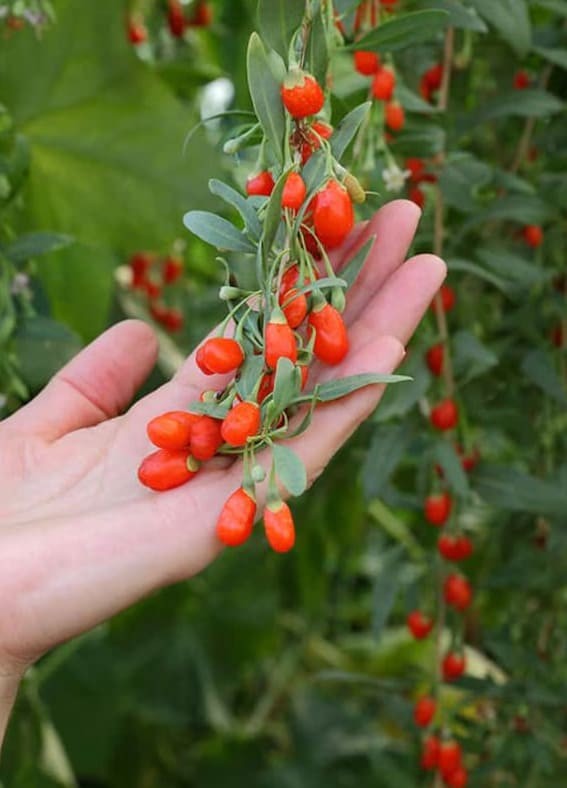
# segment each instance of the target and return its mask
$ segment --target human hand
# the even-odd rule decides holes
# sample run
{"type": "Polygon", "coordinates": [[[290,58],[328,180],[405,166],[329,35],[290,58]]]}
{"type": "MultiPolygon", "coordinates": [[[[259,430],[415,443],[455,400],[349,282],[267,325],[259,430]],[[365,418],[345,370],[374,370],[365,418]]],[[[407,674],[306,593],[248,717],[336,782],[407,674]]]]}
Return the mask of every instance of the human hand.
{"type": "MultiPolygon", "coordinates": [[[[0,702],[6,716],[24,669],[50,648],[98,624],[154,590],[196,574],[213,560],[222,547],[215,536],[215,524],[223,502],[241,483],[240,462],[206,465],[187,486],[157,495],[140,486],[135,473],[140,461],[151,449],[145,430],[148,420],[165,411],[184,408],[212,383],[198,370],[192,355],[171,381],[122,413],[155,363],[158,343],[150,327],[138,321],[127,321],[110,329],[68,364],[36,399],[0,425],[0,633],[0,702]]],[[[349,297],[345,315],[353,350],[337,369],[314,367],[313,381],[367,372],[390,373],[402,362],[405,346],[446,274],[444,263],[432,255],[420,255],[404,263],[420,214],[414,204],[398,200],[383,207],[367,225],[357,227],[334,261],[338,269],[373,234],[378,240],[349,297]]],[[[370,386],[340,401],[317,408],[310,430],[291,443],[305,464],[312,483],[344,441],[375,408],[383,392],[383,386],[370,386]]],[[[262,511],[261,490],[257,510],[262,511]]]]}

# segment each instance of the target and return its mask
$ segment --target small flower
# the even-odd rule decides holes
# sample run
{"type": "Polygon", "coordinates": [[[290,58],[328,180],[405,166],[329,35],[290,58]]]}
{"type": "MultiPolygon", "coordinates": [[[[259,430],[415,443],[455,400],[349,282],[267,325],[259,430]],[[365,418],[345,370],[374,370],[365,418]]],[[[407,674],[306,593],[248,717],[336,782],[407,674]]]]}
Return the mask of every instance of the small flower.
{"type": "Polygon", "coordinates": [[[399,192],[404,188],[406,180],[411,176],[411,172],[408,170],[402,170],[393,162],[390,166],[383,170],[382,177],[387,191],[399,192]]]}
{"type": "Polygon", "coordinates": [[[29,276],[26,274],[21,272],[14,275],[11,285],[11,295],[20,295],[27,291],[29,284],[29,276]]]}

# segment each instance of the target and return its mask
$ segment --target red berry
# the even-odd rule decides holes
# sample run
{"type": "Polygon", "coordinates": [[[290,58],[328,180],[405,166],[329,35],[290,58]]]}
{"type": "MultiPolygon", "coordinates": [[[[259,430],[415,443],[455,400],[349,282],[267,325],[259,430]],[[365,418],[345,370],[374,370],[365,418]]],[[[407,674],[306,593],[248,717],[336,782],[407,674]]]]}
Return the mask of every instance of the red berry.
{"type": "Polygon", "coordinates": [[[447,604],[462,612],[469,607],[472,601],[473,592],[470,585],[466,578],[455,574],[451,574],[446,579],[444,585],[444,597],[447,604]]]}
{"type": "Polygon", "coordinates": [[[428,496],[425,501],[424,508],[424,516],[429,524],[440,527],[444,525],[449,518],[452,508],[452,500],[450,496],[446,491],[442,493],[428,496]]]}
{"type": "Polygon", "coordinates": [[[408,196],[409,200],[415,203],[419,208],[423,210],[425,203],[426,198],[424,193],[419,187],[415,186],[409,189],[408,196]]]}
{"type": "Polygon", "coordinates": [[[430,633],[433,627],[434,623],[432,619],[422,613],[421,611],[416,610],[408,614],[406,621],[408,628],[415,639],[421,640],[427,637],[430,633]]]}
{"type": "Polygon", "coordinates": [[[436,736],[430,736],[424,740],[420,764],[422,769],[430,771],[436,769],[438,765],[441,742],[436,736]]]}
{"type": "Polygon", "coordinates": [[[168,14],[167,16],[168,26],[172,36],[176,38],[180,38],[184,35],[186,24],[184,13],[180,0],[168,0],[168,14]]]}
{"type": "Polygon", "coordinates": [[[567,331],[562,323],[557,323],[551,330],[550,335],[550,339],[552,343],[556,348],[560,349],[564,347],[567,343],[567,331]]]}
{"type": "Polygon", "coordinates": [[[210,460],[214,457],[223,442],[221,431],[222,422],[207,415],[201,415],[193,426],[191,436],[191,450],[193,455],[197,460],[204,461],[210,460]]]}
{"type": "Polygon", "coordinates": [[[437,543],[438,551],[443,558],[448,561],[457,561],[456,544],[456,538],[447,534],[442,534],[439,538],[437,543]]]}
{"type": "Polygon", "coordinates": [[[396,83],[396,78],[394,73],[389,67],[383,67],[375,74],[372,86],[372,94],[376,99],[384,101],[391,101],[396,83]]]}
{"type": "Polygon", "coordinates": [[[309,367],[306,365],[299,366],[301,378],[301,390],[304,390],[307,384],[309,377],[309,367]]]}
{"type": "Polygon", "coordinates": [[[264,524],[267,540],[274,551],[281,553],[288,552],[294,546],[295,540],[295,530],[294,523],[291,511],[286,503],[279,501],[280,502],[268,504],[264,513],[264,524]]]}
{"type": "Polygon", "coordinates": [[[368,51],[359,50],[354,53],[354,61],[355,69],[361,74],[365,76],[370,76],[376,73],[380,67],[380,58],[376,53],[368,51]]]}
{"type": "Polygon", "coordinates": [[[466,788],[468,781],[468,773],[463,767],[459,767],[451,772],[443,775],[444,783],[450,788],[466,788]]]}
{"type": "Polygon", "coordinates": [[[300,70],[295,70],[289,74],[281,89],[281,95],[284,106],[294,119],[299,120],[318,113],[323,108],[325,100],[323,90],[314,77],[300,70]]]}
{"type": "Polygon", "coordinates": [[[414,720],[416,725],[420,727],[427,727],[432,721],[436,712],[436,702],[431,696],[424,696],[417,701],[414,708],[414,720]]]}
{"type": "Polygon", "coordinates": [[[255,519],[257,506],[254,497],[243,488],[239,488],[226,500],[216,525],[216,532],[219,539],[224,545],[234,547],[243,544],[251,535],[255,519]]]}
{"type": "Polygon", "coordinates": [[[329,250],[336,248],[342,245],[353,228],[354,224],[354,211],[352,202],[347,190],[335,180],[330,180],[324,188],[317,194],[314,207],[313,217],[315,233],[325,248],[329,250]]]}
{"type": "Polygon", "coordinates": [[[145,486],[156,491],[166,491],[184,484],[196,475],[199,467],[187,449],[175,451],[160,449],[144,459],[138,470],[139,481],[145,486]]]}
{"type": "Polygon", "coordinates": [[[272,373],[268,373],[263,376],[258,390],[257,397],[257,401],[260,405],[273,391],[275,382],[275,378],[272,373]]]}
{"type": "Polygon", "coordinates": [[[150,314],[155,321],[163,325],[165,325],[167,321],[169,310],[162,304],[152,302],[149,307],[150,314]]]}
{"type": "Polygon", "coordinates": [[[160,297],[162,289],[159,284],[150,280],[146,279],[143,285],[143,289],[144,289],[147,295],[150,300],[154,300],[160,297]]]}
{"type": "Polygon", "coordinates": [[[316,306],[309,316],[309,324],[315,331],[314,354],[321,361],[327,364],[334,365],[339,364],[347,355],[349,348],[349,341],[346,327],[341,315],[332,305],[324,303],[322,307],[316,306]]]}
{"type": "Polygon", "coordinates": [[[454,741],[444,741],[446,742],[441,742],[439,752],[438,767],[443,776],[451,773],[461,766],[462,754],[462,749],[458,742],[454,741]]]}
{"type": "Polygon", "coordinates": [[[274,370],[276,369],[279,358],[288,358],[295,364],[297,360],[297,342],[292,330],[285,319],[284,315],[281,312],[280,315],[273,315],[271,320],[266,327],[265,334],[265,359],[267,367],[274,370]]]}
{"type": "Polygon", "coordinates": [[[137,252],[130,257],[128,264],[133,274],[133,286],[136,287],[143,284],[154,260],[151,254],[144,252],[137,252]]]}
{"type": "Polygon", "coordinates": [[[439,89],[441,85],[443,77],[443,64],[436,64],[430,68],[424,73],[423,78],[425,83],[432,92],[439,89]]]}
{"type": "Polygon", "coordinates": [[[283,312],[289,325],[292,329],[296,328],[302,323],[306,316],[308,311],[308,305],[306,295],[302,293],[298,293],[296,289],[293,288],[280,295],[279,302],[283,312]]]}
{"type": "Polygon", "coordinates": [[[177,281],[181,276],[183,272],[183,261],[176,257],[168,256],[164,261],[162,270],[163,280],[165,284],[171,284],[177,281]]]}
{"type": "Polygon", "coordinates": [[[473,545],[470,539],[464,535],[461,535],[456,538],[455,545],[455,561],[463,561],[468,559],[472,555],[474,550],[473,545]]]}
{"type": "Polygon", "coordinates": [[[224,374],[233,372],[239,368],[244,360],[244,353],[241,346],[236,340],[229,338],[221,338],[217,337],[206,340],[204,344],[198,349],[196,357],[196,362],[203,373],[207,375],[216,374],[224,374]]]}
{"type": "Polygon", "coordinates": [[[177,309],[167,309],[164,315],[163,323],[167,330],[171,332],[177,332],[183,328],[184,320],[183,315],[181,311],[177,309]]]}
{"type": "Polygon", "coordinates": [[[299,211],[305,200],[307,193],[307,189],[303,178],[297,173],[292,172],[288,177],[283,190],[282,199],[282,207],[295,211],[299,211]]]}
{"type": "Polygon", "coordinates": [[[172,411],[161,415],[151,420],[147,426],[147,433],[150,440],[154,445],[160,448],[172,450],[188,449],[190,446],[191,435],[193,426],[199,417],[185,411],[172,411]]]}
{"type": "Polygon", "coordinates": [[[128,40],[134,45],[138,45],[147,41],[148,35],[145,25],[140,21],[132,18],[128,20],[127,29],[128,40]]]}
{"type": "Polygon", "coordinates": [[[519,70],[514,74],[513,84],[514,88],[518,90],[522,90],[528,88],[530,84],[530,78],[528,74],[525,70],[519,70]]]}
{"type": "Polygon", "coordinates": [[[314,151],[318,150],[321,146],[321,139],[329,139],[333,133],[334,130],[332,126],[320,121],[313,122],[313,124],[301,146],[301,151],[302,163],[305,164],[309,159],[314,151]]]}
{"type": "Polygon", "coordinates": [[[458,409],[456,404],[453,399],[447,398],[432,408],[430,416],[431,425],[438,429],[444,431],[454,429],[458,423],[458,409]]]}
{"type": "Polygon", "coordinates": [[[536,225],[526,225],[523,230],[523,236],[525,243],[529,246],[533,248],[537,248],[542,244],[544,235],[541,227],[536,225]]]}
{"type": "Polygon", "coordinates": [[[399,102],[395,101],[389,101],[385,107],[385,122],[387,127],[393,131],[398,131],[402,130],[405,124],[405,113],[403,108],[399,102]]]}
{"type": "Polygon", "coordinates": [[[421,182],[421,177],[424,173],[425,169],[425,164],[423,160],[419,158],[413,157],[405,160],[405,169],[410,171],[410,181],[417,183],[421,182]]]}
{"type": "Polygon", "coordinates": [[[208,27],[212,24],[213,18],[213,11],[211,6],[204,0],[200,0],[195,8],[193,13],[189,21],[189,25],[196,27],[208,27]]]}
{"type": "Polygon", "coordinates": [[[442,671],[444,680],[449,681],[457,679],[464,673],[466,665],[466,661],[464,656],[455,652],[449,652],[445,657],[442,663],[442,671]]]}
{"type": "Polygon", "coordinates": [[[439,343],[431,347],[426,354],[426,362],[429,369],[433,375],[438,376],[442,375],[445,351],[443,343],[439,343]]]}
{"type": "MultiPolygon", "coordinates": [[[[446,313],[452,310],[455,304],[456,300],[456,296],[454,290],[448,285],[442,285],[439,291],[439,294],[441,298],[442,310],[446,313]]],[[[432,303],[431,307],[434,311],[435,307],[435,299],[432,303]]]]}
{"type": "Polygon", "coordinates": [[[471,472],[477,465],[480,459],[480,454],[478,448],[473,449],[473,450],[469,455],[464,455],[461,447],[457,447],[457,451],[461,459],[461,463],[462,467],[465,472],[471,472]]]}
{"type": "Polygon", "coordinates": [[[261,412],[257,403],[246,401],[238,404],[229,411],[222,424],[221,433],[223,440],[231,446],[244,446],[249,438],[258,434],[261,423],[261,412]]]}
{"type": "Polygon", "coordinates": [[[249,176],[246,183],[246,191],[249,196],[269,196],[271,195],[275,185],[272,174],[268,171],[262,171],[255,175],[249,176]]]}

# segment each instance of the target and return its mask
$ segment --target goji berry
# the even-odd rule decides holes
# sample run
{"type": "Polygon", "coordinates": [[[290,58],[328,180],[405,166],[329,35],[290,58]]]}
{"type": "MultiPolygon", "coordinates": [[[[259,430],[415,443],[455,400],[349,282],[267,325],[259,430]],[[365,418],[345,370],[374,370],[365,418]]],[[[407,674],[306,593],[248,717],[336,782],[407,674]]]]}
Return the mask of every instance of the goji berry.
{"type": "Polygon", "coordinates": [[[150,300],[154,300],[160,297],[162,290],[161,285],[151,280],[146,279],[143,285],[143,289],[144,289],[147,295],[150,300]]]}
{"type": "Polygon", "coordinates": [[[221,433],[223,440],[231,446],[244,446],[249,438],[254,436],[259,432],[261,421],[261,412],[257,403],[248,401],[244,401],[239,403],[229,411],[222,424],[221,433]]]}
{"type": "Polygon", "coordinates": [[[472,589],[468,581],[464,577],[454,574],[450,574],[445,580],[443,589],[445,601],[451,606],[460,611],[463,611],[469,607],[472,601],[472,589]]]}
{"type": "Polygon", "coordinates": [[[389,67],[383,67],[375,74],[372,86],[372,94],[376,99],[384,101],[390,101],[393,95],[396,83],[396,78],[394,73],[389,67]]]}
{"type": "Polygon", "coordinates": [[[213,10],[211,5],[204,0],[200,0],[197,4],[189,21],[189,25],[196,27],[208,27],[212,24],[213,18],[213,10]]]}
{"type": "Polygon", "coordinates": [[[528,74],[525,70],[518,70],[514,76],[513,83],[514,89],[518,90],[522,90],[528,88],[530,84],[530,78],[528,74]]]}
{"type": "Polygon", "coordinates": [[[282,207],[294,211],[298,211],[302,206],[307,194],[307,189],[304,181],[299,173],[290,173],[287,179],[283,190],[282,199],[282,207]]]}
{"type": "Polygon", "coordinates": [[[409,189],[408,198],[417,205],[420,209],[424,209],[426,199],[424,193],[417,185],[409,189]]]}
{"type": "Polygon", "coordinates": [[[525,243],[529,246],[533,248],[537,248],[542,244],[544,236],[543,231],[541,227],[537,225],[528,225],[523,228],[523,236],[525,243]]]}
{"type": "Polygon", "coordinates": [[[449,652],[444,658],[442,664],[442,670],[443,676],[446,681],[450,681],[455,680],[461,676],[464,672],[466,667],[466,661],[464,655],[454,652],[449,652]]]}
{"type": "Polygon", "coordinates": [[[438,763],[438,767],[443,776],[452,772],[461,766],[462,756],[462,749],[458,742],[454,741],[442,741],[440,745],[438,763]]]}
{"type": "Polygon", "coordinates": [[[264,512],[264,524],[266,536],[269,543],[273,550],[279,553],[285,553],[293,548],[295,541],[295,528],[292,514],[290,508],[285,502],[280,501],[275,503],[269,503],[264,512]]]}
{"type": "Polygon", "coordinates": [[[331,305],[325,302],[320,306],[315,306],[309,317],[309,325],[315,331],[314,354],[319,360],[327,364],[334,365],[339,364],[347,355],[349,348],[349,341],[346,326],[340,313],[331,305]]]}
{"type": "Polygon", "coordinates": [[[428,496],[425,501],[424,506],[424,516],[428,523],[438,527],[443,526],[447,521],[451,513],[452,507],[452,501],[451,496],[446,492],[428,496]]]}
{"type": "Polygon", "coordinates": [[[184,484],[194,477],[199,469],[199,464],[187,449],[174,451],[164,449],[160,449],[145,458],[138,469],[138,478],[143,485],[155,491],[165,491],[175,488],[184,484]]]}
{"type": "Polygon", "coordinates": [[[415,157],[410,157],[405,160],[404,168],[411,173],[410,177],[410,181],[415,183],[419,183],[423,174],[425,170],[425,163],[422,159],[415,157]]]}
{"type": "Polygon", "coordinates": [[[408,614],[406,621],[408,628],[415,639],[421,640],[427,637],[433,629],[434,622],[431,618],[425,615],[421,611],[415,610],[408,614]]]}
{"type": "Polygon", "coordinates": [[[183,313],[177,309],[172,308],[166,310],[163,320],[163,323],[169,332],[176,332],[182,330],[184,323],[183,313]]]}
{"type": "MultiPolygon", "coordinates": [[[[442,310],[446,313],[452,310],[456,302],[456,295],[454,290],[448,285],[444,284],[439,291],[439,295],[441,299],[442,310]]],[[[436,302],[435,299],[432,303],[431,307],[434,311],[436,302]]]]}
{"type": "Polygon", "coordinates": [[[168,26],[172,36],[176,38],[182,38],[185,32],[186,22],[183,9],[180,0],[168,0],[168,12],[167,16],[168,26]]]}
{"type": "Polygon", "coordinates": [[[281,95],[284,106],[294,119],[299,120],[318,113],[323,107],[325,100],[323,90],[314,77],[306,72],[297,69],[289,73],[281,89],[281,95]]]}
{"type": "Polygon", "coordinates": [[[302,323],[306,316],[308,311],[308,305],[306,295],[298,292],[294,287],[279,296],[279,302],[286,319],[289,325],[292,329],[296,328],[302,323]]]}
{"type": "Polygon", "coordinates": [[[452,398],[446,398],[431,409],[430,419],[432,426],[442,431],[454,429],[458,423],[458,409],[456,404],[452,398]]]}
{"type": "Polygon", "coordinates": [[[297,360],[297,344],[296,339],[281,310],[276,310],[272,315],[270,321],[266,327],[265,332],[265,358],[266,364],[269,369],[276,370],[277,363],[280,358],[289,358],[294,364],[297,360]]]}
{"type": "Polygon", "coordinates": [[[203,373],[207,375],[216,374],[226,374],[234,371],[240,367],[244,360],[244,352],[240,344],[232,338],[217,337],[206,340],[204,344],[198,350],[196,356],[196,362],[203,373]]]}
{"type": "Polygon", "coordinates": [[[249,176],[246,183],[246,191],[249,196],[269,196],[272,194],[275,184],[272,174],[268,171],[263,171],[253,175],[249,176]]]}
{"type": "Polygon", "coordinates": [[[419,727],[426,727],[430,725],[436,713],[436,703],[433,697],[428,696],[424,696],[416,702],[413,713],[415,724],[419,727]]]}
{"type": "Polygon", "coordinates": [[[221,433],[222,422],[207,415],[201,415],[192,427],[191,440],[191,451],[196,460],[205,461],[213,458],[222,444],[223,440],[221,433]]]}
{"type": "Polygon", "coordinates": [[[169,256],[164,260],[162,270],[163,280],[165,284],[172,284],[180,278],[183,272],[183,261],[176,257],[169,256]]]}
{"type": "Polygon", "coordinates": [[[429,369],[433,375],[438,376],[442,375],[445,352],[444,344],[440,343],[431,347],[426,354],[426,362],[429,369]]]}
{"type": "Polygon", "coordinates": [[[190,447],[192,429],[199,416],[185,411],[171,411],[163,414],[151,420],[147,426],[147,433],[150,440],[154,445],[160,448],[172,450],[182,450],[190,447]]]}
{"type": "Polygon", "coordinates": [[[334,130],[332,126],[320,121],[315,121],[312,125],[303,141],[301,148],[301,153],[302,163],[305,165],[313,153],[321,147],[321,139],[329,139],[333,133],[334,130]]]}
{"type": "Polygon", "coordinates": [[[140,288],[145,286],[146,278],[153,261],[152,255],[144,252],[138,252],[131,256],[128,264],[132,272],[132,286],[135,288],[140,288]]]}
{"type": "Polygon", "coordinates": [[[370,51],[359,50],[354,53],[354,61],[355,69],[361,74],[365,76],[371,76],[379,70],[381,64],[379,56],[375,53],[370,51]]]}
{"type": "Polygon", "coordinates": [[[330,180],[323,189],[318,192],[314,206],[313,217],[315,233],[325,248],[330,250],[341,246],[353,228],[354,224],[354,211],[351,199],[346,189],[335,180],[330,180]]]}
{"type": "Polygon", "coordinates": [[[401,104],[396,101],[389,101],[385,107],[385,122],[387,127],[393,131],[398,131],[402,130],[405,124],[405,112],[401,104]]]}
{"type": "Polygon", "coordinates": [[[224,505],[216,525],[216,531],[218,539],[226,546],[235,547],[244,543],[251,536],[257,509],[257,504],[251,493],[241,487],[231,494],[224,505]]]}
{"type": "Polygon", "coordinates": [[[450,788],[466,788],[468,781],[468,772],[461,766],[451,772],[444,774],[443,777],[445,784],[450,788]]]}
{"type": "Polygon", "coordinates": [[[434,736],[429,736],[424,741],[420,763],[422,769],[429,771],[436,769],[438,765],[440,748],[440,741],[438,737],[434,736]]]}
{"type": "Polygon", "coordinates": [[[148,35],[145,25],[141,21],[129,18],[127,26],[127,33],[129,41],[134,45],[138,45],[147,41],[148,35]]]}

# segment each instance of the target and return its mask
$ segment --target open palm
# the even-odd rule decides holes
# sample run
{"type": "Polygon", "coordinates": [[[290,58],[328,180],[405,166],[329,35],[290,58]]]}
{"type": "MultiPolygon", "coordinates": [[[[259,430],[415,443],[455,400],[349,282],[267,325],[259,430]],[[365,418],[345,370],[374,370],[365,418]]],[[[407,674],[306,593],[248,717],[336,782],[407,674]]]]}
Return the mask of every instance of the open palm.
{"type": "MultiPolygon", "coordinates": [[[[163,494],[154,494],[139,485],[135,472],[142,457],[152,449],[144,431],[148,420],[164,411],[186,407],[203,389],[222,384],[222,378],[205,378],[191,356],[173,380],[122,414],[156,361],[157,345],[153,331],[143,323],[128,320],[109,330],[68,364],[35,400],[0,425],[0,625],[0,674],[17,674],[50,647],[97,624],[157,588],[194,575],[214,559],[221,547],[215,536],[215,523],[225,498],[241,483],[239,462],[205,466],[190,484],[163,494]]],[[[420,214],[414,204],[397,200],[385,206],[367,225],[359,226],[334,261],[339,269],[356,247],[374,234],[377,239],[373,252],[349,296],[346,316],[353,350],[339,368],[315,368],[314,380],[368,372],[391,373],[404,357],[404,347],[445,276],[445,267],[438,258],[423,254],[404,263],[420,214]]],[[[341,401],[318,408],[310,431],[293,441],[293,448],[307,466],[309,481],[314,480],[340,446],[376,406],[383,388],[373,385],[341,401]]]]}

